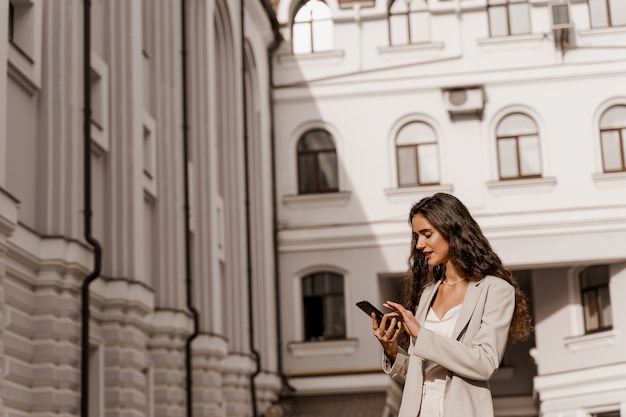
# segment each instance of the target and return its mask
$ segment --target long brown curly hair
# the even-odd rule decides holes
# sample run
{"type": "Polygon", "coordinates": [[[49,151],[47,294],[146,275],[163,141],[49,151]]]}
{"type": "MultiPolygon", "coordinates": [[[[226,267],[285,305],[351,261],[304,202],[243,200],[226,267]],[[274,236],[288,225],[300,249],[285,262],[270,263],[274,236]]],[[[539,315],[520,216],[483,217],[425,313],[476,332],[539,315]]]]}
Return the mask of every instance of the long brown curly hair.
{"type": "MultiPolygon", "coordinates": [[[[449,258],[460,273],[470,281],[478,281],[490,274],[503,279],[515,288],[515,307],[509,332],[509,336],[513,342],[527,339],[531,335],[532,325],[526,298],[512,274],[502,263],[500,258],[494,251],[479,226],[463,203],[454,196],[444,193],[437,193],[430,197],[424,198],[413,206],[409,215],[409,224],[411,224],[414,216],[421,213],[449,243],[449,258]]],[[[404,279],[403,305],[411,311],[415,311],[421,293],[425,286],[445,277],[443,265],[438,265],[434,268],[429,266],[423,253],[417,249],[417,235],[412,233],[410,256],[408,260],[409,267],[404,279]]]]}

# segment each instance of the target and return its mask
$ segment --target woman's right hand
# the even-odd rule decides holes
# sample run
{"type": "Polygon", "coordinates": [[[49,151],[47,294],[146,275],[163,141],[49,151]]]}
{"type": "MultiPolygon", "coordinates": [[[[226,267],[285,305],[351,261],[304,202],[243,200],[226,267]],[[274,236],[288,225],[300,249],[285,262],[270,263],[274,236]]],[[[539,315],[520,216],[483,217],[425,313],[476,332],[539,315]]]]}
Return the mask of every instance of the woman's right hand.
{"type": "Polygon", "coordinates": [[[398,346],[397,339],[402,329],[401,321],[400,323],[397,313],[393,313],[385,314],[379,324],[374,313],[371,314],[372,320],[372,327],[374,331],[374,335],[381,344],[387,357],[393,361],[395,361],[398,351],[398,346]]]}

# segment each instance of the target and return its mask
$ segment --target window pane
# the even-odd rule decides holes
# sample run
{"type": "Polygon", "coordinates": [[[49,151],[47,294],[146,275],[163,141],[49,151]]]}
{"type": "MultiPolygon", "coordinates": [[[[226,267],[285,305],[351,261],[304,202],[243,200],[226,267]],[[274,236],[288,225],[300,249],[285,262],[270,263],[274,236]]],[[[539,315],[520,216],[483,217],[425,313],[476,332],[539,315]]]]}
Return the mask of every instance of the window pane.
{"type": "Polygon", "coordinates": [[[394,15],[390,16],[389,20],[390,24],[390,33],[391,45],[401,45],[408,44],[408,19],[407,15],[401,14],[403,15],[394,15]]]}
{"type": "Polygon", "coordinates": [[[307,132],[303,135],[298,144],[298,151],[328,150],[335,149],[333,141],[330,134],[324,130],[319,129],[315,129],[307,132]]]}
{"type": "Polygon", "coordinates": [[[293,54],[299,54],[308,53],[312,52],[311,42],[311,38],[310,23],[295,23],[292,27],[292,38],[293,54]]]}
{"type": "Polygon", "coordinates": [[[324,20],[315,20],[313,23],[313,51],[317,52],[332,49],[333,39],[333,35],[332,31],[333,29],[332,22],[329,18],[324,20]]]}
{"type": "Polygon", "coordinates": [[[611,15],[611,26],[621,26],[626,25],[626,1],[622,0],[609,0],[611,15]]]}
{"type": "Polygon", "coordinates": [[[298,171],[299,193],[312,193],[317,192],[316,163],[316,154],[306,154],[304,155],[299,155],[298,160],[298,171]]]}
{"type": "Polygon", "coordinates": [[[534,120],[530,117],[521,113],[514,113],[508,115],[502,119],[498,125],[496,132],[497,136],[501,137],[504,136],[509,136],[528,135],[537,134],[538,130],[534,120]]]}
{"type": "Polygon", "coordinates": [[[323,334],[324,320],[323,301],[323,297],[305,297],[303,300],[304,320],[305,334],[305,340],[318,340],[322,338],[323,334]]]}
{"type": "Polygon", "coordinates": [[[401,145],[436,142],[436,135],[434,129],[427,124],[422,122],[413,122],[402,127],[397,136],[396,140],[396,144],[401,145]]]}
{"type": "Polygon", "coordinates": [[[585,319],[586,331],[591,331],[599,329],[599,322],[598,307],[596,303],[595,291],[591,290],[583,293],[583,305],[584,315],[585,319]]]}
{"type": "Polygon", "coordinates": [[[400,187],[405,186],[414,186],[418,184],[417,172],[416,147],[412,146],[397,147],[398,163],[398,184],[400,187]]]}
{"type": "Polygon", "coordinates": [[[410,25],[411,43],[428,42],[430,39],[429,16],[429,12],[412,12],[409,16],[410,25]]]}
{"type": "Polygon", "coordinates": [[[326,293],[333,294],[343,294],[343,277],[339,275],[331,273],[326,273],[326,293]]]}
{"type": "Polygon", "coordinates": [[[580,274],[581,286],[583,290],[600,286],[607,286],[609,282],[610,278],[609,270],[608,265],[596,265],[585,268],[580,274]]]}
{"type": "Polygon", "coordinates": [[[316,0],[312,0],[307,3],[311,11],[312,15],[312,20],[316,20],[331,19],[331,11],[328,5],[321,1],[316,0]]]}
{"type": "Polygon", "coordinates": [[[619,131],[606,131],[601,133],[602,149],[604,168],[604,172],[615,171],[619,171],[623,169],[620,145],[619,131]]]}
{"type": "Polygon", "coordinates": [[[418,156],[419,182],[422,184],[438,184],[439,182],[438,146],[435,144],[418,145],[418,156]]]}
{"type": "Polygon", "coordinates": [[[521,34],[530,33],[530,24],[529,7],[528,3],[519,3],[515,4],[509,4],[509,11],[511,30],[511,34],[521,34]]]}
{"type": "Polygon", "coordinates": [[[345,337],[345,314],[344,309],[343,294],[340,295],[326,296],[324,306],[324,318],[325,330],[324,335],[326,339],[336,339],[345,337]]]}
{"type": "Polygon", "coordinates": [[[600,121],[600,129],[622,128],[626,127],[626,106],[618,105],[619,106],[614,106],[606,110],[603,114],[600,121]]]}
{"type": "Polygon", "coordinates": [[[608,26],[608,13],[606,0],[588,0],[591,24],[591,28],[599,28],[608,26]]]}
{"type": "Polygon", "coordinates": [[[492,6],[488,8],[490,29],[490,36],[499,36],[508,35],[508,22],[507,11],[506,6],[492,6]]]}
{"type": "Polygon", "coordinates": [[[611,305],[610,298],[609,289],[608,285],[598,289],[598,300],[601,325],[604,328],[608,328],[613,326],[612,318],[611,305]]]}
{"type": "Polygon", "coordinates": [[[537,136],[524,136],[519,138],[519,145],[521,169],[521,176],[534,175],[541,174],[541,162],[539,146],[539,140],[537,136]]]}
{"type": "Polygon", "coordinates": [[[498,139],[499,168],[500,174],[500,178],[514,178],[519,176],[519,170],[517,160],[516,139],[498,139]]]}
{"type": "Polygon", "coordinates": [[[319,191],[338,190],[337,166],[336,153],[334,152],[324,152],[318,154],[319,172],[319,183],[320,187],[319,191]]]}

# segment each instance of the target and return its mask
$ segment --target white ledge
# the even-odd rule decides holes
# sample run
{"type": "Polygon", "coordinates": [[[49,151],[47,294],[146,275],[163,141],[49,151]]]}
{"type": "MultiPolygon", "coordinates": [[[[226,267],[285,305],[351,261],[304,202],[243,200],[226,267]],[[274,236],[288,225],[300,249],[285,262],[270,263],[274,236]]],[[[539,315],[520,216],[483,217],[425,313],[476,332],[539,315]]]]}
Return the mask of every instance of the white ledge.
{"type": "Polygon", "coordinates": [[[289,350],[294,357],[328,356],[339,355],[349,355],[355,353],[358,346],[358,339],[343,339],[341,340],[337,340],[313,342],[289,342],[288,345],[289,350]]]}
{"type": "Polygon", "coordinates": [[[423,42],[425,43],[420,43],[401,45],[386,46],[382,46],[378,47],[379,54],[384,55],[390,56],[395,55],[407,55],[416,53],[438,51],[442,50],[444,46],[443,42],[423,42]]]}
{"type": "Polygon", "coordinates": [[[283,195],[283,204],[288,207],[307,208],[305,207],[317,208],[321,205],[330,206],[346,205],[351,197],[351,192],[342,192],[316,193],[311,194],[289,195],[283,195]]]}
{"type": "Polygon", "coordinates": [[[482,47],[489,47],[493,46],[498,47],[505,47],[507,48],[513,45],[526,45],[535,44],[543,42],[545,38],[545,34],[539,33],[541,34],[527,34],[519,35],[501,36],[497,36],[485,38],[479,38],[476,40],[478,45],[482,47]]]}
{"type": "Polygon", "coordinates": [[[598,173],[592,174],[592,178],[593,182],[599,185],[626,185],[626,172],[616,172],[612,173],[598,173]]]}
{"type": "Polygon", "coordinates": [[[565,345],[568,350],[575,352],[586,350],[611,347],[617,344],[619,333],[617,330],[610,330],[601,332],[588,334],[580,336],[566,337],[564,340],[565,345]]]}
{"type": "Polygon", "coordinates": [[[343,50],[329,50],[327,51],[323,51],[299,54],[288,53],[278,54],[278,60],[279,62],[288,66],[297,64],[298,63],[328,63],[335,62],[344,57],[345,53],[343,50]]]}
{"type": "Polygon", "coordinates": [[[548,177],[505,180],[488,181],[487,184],[488,189],[495,191],[499,191],[519,189],[535,189],[532,191],[548,191],[556,185],[556,178],[552,176],[548,177]]]}
{"type": "Polygon", "coordinates": [[[434,185],[414,187],[408,187],[388,188],[384,190],[386,196],[393,201],[406,201],[408,198],[412,201],[416,201],[424,197],[440,192],[450,193],[454,190],[452,184],[440,184],[438,185],[434,185]]]}

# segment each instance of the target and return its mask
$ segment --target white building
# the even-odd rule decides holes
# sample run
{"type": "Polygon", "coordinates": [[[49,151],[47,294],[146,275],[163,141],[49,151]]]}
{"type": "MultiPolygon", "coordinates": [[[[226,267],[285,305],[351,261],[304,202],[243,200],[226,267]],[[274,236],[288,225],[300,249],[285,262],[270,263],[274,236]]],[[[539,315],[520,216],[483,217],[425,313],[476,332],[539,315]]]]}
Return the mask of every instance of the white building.
{"type": "Polygon", "coordinates": [[[255,0],[90,0],[0,0],[0,169],[0,334],[1,374],[0,414],[4,416],[94,416],[259,416],[278,396],[281,388],[276,340],[275,280],[273,231],[269,50],[280,40],[270,4],[255,0]]]}
{"type": "Polygon", "coordinates": [[[466,203],[506,265],[512,269],[532,302],[536,328],[534,340],[511,346],[492,384],[498,416],[626,416],[626,170],[626,3],[618,0],[572,0],[568,2],[485,0],[434,0],[350,2],[281,0],[276,10],[284,40],[276,54],[273,70],[282,325],[284,370],[296,392],[288,407],[327,401],[383,410],[383,404],[374,406],[355,393],[371,392],[387,403],[384,414],[394,415],[400,392],[380,370],[380,347],[371,334],[370,322],[354,304],[364,298],[376,304],[399,297],[401,276],[406,269],[410,237],[407,215],[413,202],[439,191],[454,193],[466,203]]]}

